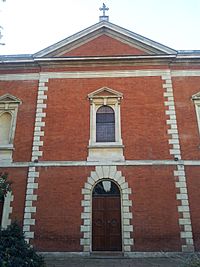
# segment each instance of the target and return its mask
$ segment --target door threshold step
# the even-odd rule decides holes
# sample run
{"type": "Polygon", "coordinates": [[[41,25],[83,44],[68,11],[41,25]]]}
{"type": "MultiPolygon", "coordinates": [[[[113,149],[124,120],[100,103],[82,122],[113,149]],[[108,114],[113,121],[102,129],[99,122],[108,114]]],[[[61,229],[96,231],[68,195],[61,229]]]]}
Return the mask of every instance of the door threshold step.
{"type": "Polygon", "coordinates": [[[97,252],[91,252],[90,255],[91,258],[124,258],[124,254],[123,252],[107,251],[102,251],[104,252],[99,251],[97,252]]]}

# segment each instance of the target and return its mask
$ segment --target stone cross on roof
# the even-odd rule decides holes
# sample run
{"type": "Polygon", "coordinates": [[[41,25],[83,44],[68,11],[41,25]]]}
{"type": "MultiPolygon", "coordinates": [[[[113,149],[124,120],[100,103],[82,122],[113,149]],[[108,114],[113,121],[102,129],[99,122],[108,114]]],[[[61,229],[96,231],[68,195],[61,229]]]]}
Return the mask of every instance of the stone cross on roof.
{"type": "Polygon", "coordinates": [[[103,16],[98,17],[100,18],[100,21],[104,20],[108,21],[109,20],[109,16],[107,16],[106,17],[105,12],[109,10],[108,6],[107,8],[104,2],[103,5],[103,6],[98,9],[101,11],[103,11],[103,16]]]}

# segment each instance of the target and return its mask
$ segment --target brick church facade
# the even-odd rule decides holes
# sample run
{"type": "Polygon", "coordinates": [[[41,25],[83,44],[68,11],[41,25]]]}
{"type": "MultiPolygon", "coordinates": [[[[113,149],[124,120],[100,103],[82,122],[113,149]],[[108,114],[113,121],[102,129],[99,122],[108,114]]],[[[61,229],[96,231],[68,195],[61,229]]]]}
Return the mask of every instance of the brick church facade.
{"type": "Polygon", "coordinates": [[[33,55],[1,56],[0,69],[0,172],[8,172],[12,185],[12,192],[5,197],[1,214],[1,224],[4,228],[16,219],[22,226],[27,240],[40,252],[83,252],[87,254],[96,251],[118,251],[128,255],[137,252],[188,252],[200,250],[200,95],[200,51],[177,51],[113,24],[106,20],[102,21],[57,43],[33,55]]]}

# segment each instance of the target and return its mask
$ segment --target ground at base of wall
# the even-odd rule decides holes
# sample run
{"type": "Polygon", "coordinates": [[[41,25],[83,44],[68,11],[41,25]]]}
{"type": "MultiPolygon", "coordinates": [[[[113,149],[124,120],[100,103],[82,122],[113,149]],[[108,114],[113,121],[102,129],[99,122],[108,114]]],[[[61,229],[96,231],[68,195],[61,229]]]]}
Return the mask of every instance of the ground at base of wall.
{"type": "Polygon", "coordinates": [[[82,258],[76,258],[72,258],[58,259],[54,260],[50,259],[46,260],[46,267],[95,267],[108,267],[106,266],[113,267],[133,267],[131,266],[138,267],[183,267],[182,263],[180,263],[178,259],[160,258],[146,258],[140,259],[114,258],[82,258]]]}
{"type": "Polygon", "coordinates": [[[156,257],[150,258],[152,257],[138,258],[116,257],[110,257],[106,258],[100,257],[61,257],[63,256],[57,257],[45,257],[46,267],[103,267],[123,267],[160,267],[200,267],[199,263],[196,262],[194,265],[189,263],[193,257],[193,255],[183,257],[182,256],[166,257],[156,257]]]}

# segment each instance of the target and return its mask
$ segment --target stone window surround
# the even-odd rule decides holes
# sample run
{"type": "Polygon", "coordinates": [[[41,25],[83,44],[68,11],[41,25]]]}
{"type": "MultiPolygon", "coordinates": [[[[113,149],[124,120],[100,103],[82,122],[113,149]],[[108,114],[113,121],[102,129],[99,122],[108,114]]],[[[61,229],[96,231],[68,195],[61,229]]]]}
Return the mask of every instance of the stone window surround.
{"type": "Polygon", "coordinates": [[[109,158],[115,160],[124,160],[123,151],[123,145],[121,135],[121,125],[120,102],[123,97],[122,93],[116,91],[107,87],[103,87],[87,95],[90,102],[90,137],[89,144],[88,149],[89,147],[89,153],[88,160],[98,160],[99,155],[102,153],[103,158],[109,158]],[[115,113],[115,142],[96,142],[96,114],[98,109],[103,105],[107,105],[113,109],[115,113]],[[108,155],[104,154],[108,152],[108,155]],[[114,158],[111,157],[114,155],[114,158]]]}
{"type": "Polygon", "coordinates": [[[10,214],[12,213],[12,209],[11,202],[13,201],[14,197],[12,194],[12,192],[8,192],[6,196],[5,196],[3,208],[3,211],[1,224],[0,224],[3,229],[6,229],[8,225],[12,224],[11,223],[10,214]]]}
{"type": "Polygon", "coordinates": [[[120,106],[120,102],[122,98],[122,94],[109,88],[105,87],[103,87],[92,93],[88,95],[88,97],[90,101],[90,115],[91,113],[90,120],[90,137],[89,146],[104,145],[110,146],[115,145],[122,145],[121,132],[121,125],[120,106]],[[96,113],[99,108],[104,105],[106,105],[110,107],[114,110],[115,114],[115,137],[116,141],[114,142],[108,142],[102,143],[100,144],[96,142],[96,113]],[[99,95],[97,94],[102,92],[105,91],[109,93],[106,95],[99,95]]]}
{"type": "Polygon", "coordinates": [[[9,143],[7,144],[0,145],[0,149],[1,153],[0,160],[7,160],[12,161],[12,151],[14,150],[14,146],[13,145],[15,132],[17,117],[17,115],[19,104],[23,103],[21,101],[21,100],[10,94],[6,94],[0,97],[0,116],[4,114],[4,113],[8,113],[12,116],[11,123],[9,137],[9,143]]]}

